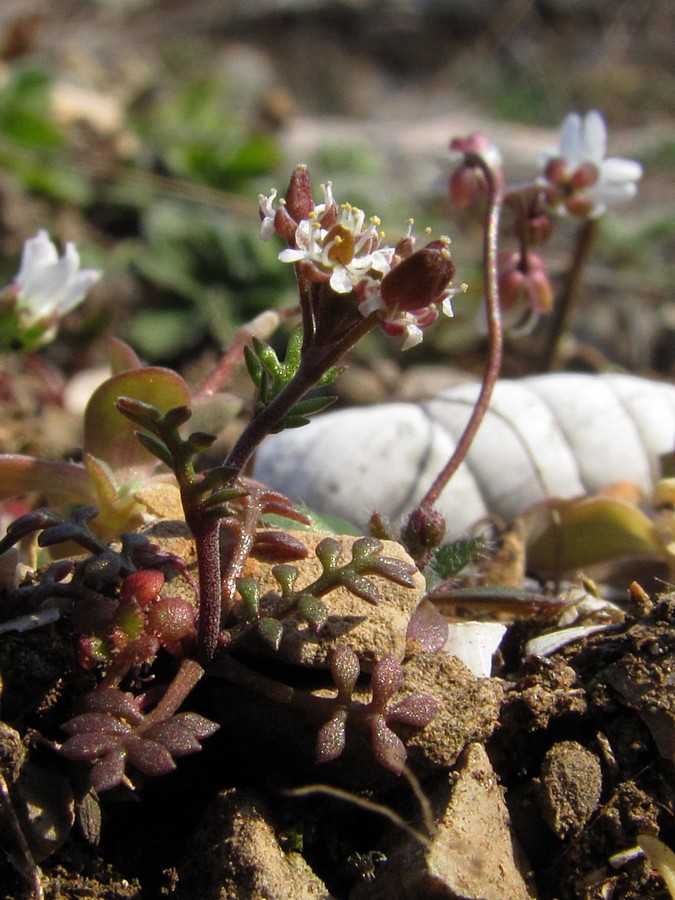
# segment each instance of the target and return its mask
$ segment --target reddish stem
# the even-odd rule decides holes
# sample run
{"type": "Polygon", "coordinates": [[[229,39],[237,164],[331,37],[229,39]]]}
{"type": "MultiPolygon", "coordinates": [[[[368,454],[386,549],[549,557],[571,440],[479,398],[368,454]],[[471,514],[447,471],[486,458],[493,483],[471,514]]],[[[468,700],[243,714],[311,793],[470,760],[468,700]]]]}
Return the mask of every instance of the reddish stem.
{"type": "Polygon", "coordinates": [[[501,175],[493,171],[478,155],[473,161],[482,169],[488,188],[488,202],[485,221],[483,261],[488,330],[488,357],[479,395],[469,420],[452,455],[419,504],[419,510],[431,510],[437,502],[441,494],[464,460],[488,409],[493,391],[501,370],[503,351],[503,335],[501,313],[499,301],[497,269],[499,223],[503,199],[501,175]]]}

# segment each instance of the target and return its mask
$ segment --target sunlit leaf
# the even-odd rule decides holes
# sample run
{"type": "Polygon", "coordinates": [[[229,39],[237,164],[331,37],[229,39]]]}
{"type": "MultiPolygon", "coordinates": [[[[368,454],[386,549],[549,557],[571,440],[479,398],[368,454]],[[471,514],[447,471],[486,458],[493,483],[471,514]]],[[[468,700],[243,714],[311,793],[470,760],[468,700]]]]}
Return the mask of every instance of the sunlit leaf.
{"type": "Polygon", "coordinates": [[[540,572],[562,572],[581,568],[604,561],[633,556],[659,556],[662,552],[654,523],[637,507],[623,500],[605,496],[598,496],[566,500],[551,500],[534,508],[524,517],[528,567],[540,572]]]}
{"type": "Polygon", "coordinates": [[[148,367],[121,372],[105,381],[92,395],[85,411],[84,432],[84,451],[108,464],[119,482],[127,482],[136,475],[148,473],[156,465],[156,460],[135,437],[136,426],[118,411],[115,405],[119,397],[127,397],[156,406],[162,413],[176,407],[189,405],[189,391],[187,385],[179,375],[167,369],[156,367],[148,367]]]}

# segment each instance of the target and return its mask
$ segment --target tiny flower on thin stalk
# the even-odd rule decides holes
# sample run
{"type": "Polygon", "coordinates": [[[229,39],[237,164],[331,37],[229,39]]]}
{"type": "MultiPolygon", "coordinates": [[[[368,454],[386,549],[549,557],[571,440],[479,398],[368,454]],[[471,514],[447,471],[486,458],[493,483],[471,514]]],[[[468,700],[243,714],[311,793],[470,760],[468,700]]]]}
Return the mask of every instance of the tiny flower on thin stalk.
{"type": "Polygon", "coordinates": [[[0,322],[2,326],[0,337],[0,349],[15,345],[27,350],[35,349],[52,341],[56,335],[59,320],[81,303],[89,290],[101,277],[101,271],[90,269],[80,269],[80,257],[73,243],[67,241],[63,255],[60,259],[57,249],[45,230],[39,230],[36,236],[25,241],[19,270],[13,282],[0,293],[0,322]]]}
{"type": "Polygon", "coordinates": [[[453,160],[459,158],[460,162],[450,175],[448,188],[451,201],[461,209],[473,205],[479,197],[487,195],[487,181],[479,160],[495,174],[501,176],[502,159],[498,148],[490,142],[486,135],[478,132],[464,137],[456,137],[451,140],[449,146],[453,160]]]}
{"type": "Polygon", "coordinates": [[[531,252],[525,253],[504,251],[500,253],[498,262],[500,302],[503,312],[508,313],[520,306],[538,315],[550,312],[553,306],[553,295],[544,260],[538,254],[531,252]]]}
{"type": "Polygon", "coordinates": [[[594,109],[583,118],[577,113],[569,114],[563,121],[558,149],[545,152],[542,161],[542,173],[541,184],[547,188],[549,205],[557,213],[566,213],[583,218],[596,218],[604,213],[608,206],[633,198],[637,191],[637,181],[642,177],[642,167],[636,161],[620,158],[605,158],[607,139],[607,129],[602,115],[594,109]]]}

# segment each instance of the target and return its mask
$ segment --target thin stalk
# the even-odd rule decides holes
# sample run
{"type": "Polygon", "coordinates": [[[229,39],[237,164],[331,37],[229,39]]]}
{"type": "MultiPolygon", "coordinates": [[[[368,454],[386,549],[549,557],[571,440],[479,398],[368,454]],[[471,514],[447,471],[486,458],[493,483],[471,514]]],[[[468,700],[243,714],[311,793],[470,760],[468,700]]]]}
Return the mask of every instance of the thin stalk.
{"type": "Polygon", "coordinates": [[[560,348],[562,336],[568,332],[580,293],[586,267],[598,235],[598,219],[590,219],[583,222],[577,232],[573,258],[561,294],[553,308],[541,355],[540,370],[545,372],[556,371],[560,366],[560,348]]]}
{"type": "Polygon", "coordinates": [[[443,491],[464,460],[488,409],[493,391],[501,370],[503,353],[503,333],[498,288],[497,268],[499,224],[503,199],[501,180],[478,156],[477,161],[483,172],[488,186],[488,200],[484,232],[483,262],[488,330],[488,357],[479,395],[469,420],[452,455],[419,504],[419,509],[431,511],[443,491]]]}

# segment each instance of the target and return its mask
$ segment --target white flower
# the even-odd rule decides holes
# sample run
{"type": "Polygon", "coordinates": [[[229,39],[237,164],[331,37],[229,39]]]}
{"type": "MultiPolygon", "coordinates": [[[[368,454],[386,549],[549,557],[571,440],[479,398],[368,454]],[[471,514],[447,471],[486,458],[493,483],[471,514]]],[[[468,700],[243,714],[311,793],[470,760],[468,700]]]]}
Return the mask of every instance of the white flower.
{"type": "Polygon", "coordinates": [[[558,150],[545,153],[542,162],[544,178],[556,187],[565,189],[565,196],[556,198],[559,206],[571,212],[584,211],[587,216],[596,217],[604,213],[609,205],[632,198],[637,192],[637,181],[642,177],[642,167],[636,161],[620,158],[605,158],[607,139],[606,125],[600,113],[593,110],[583,118],[577,113],[568,114],[562,125],[558,150]]]}
{"type": "Polygon", "coordinates": [[[37,235],[25,242],[19,271],[14,281],[16,296],[15,309],[19,319],[19,327],[22,332],[44,323],[45,329],[39,343],[46,343],[54,334],[58,320],[79,304],[92,286],[101,276],[101,271],[90,269],[80,270],[80,257],[72,241],[66,244],[63,256],[59,258],[57,249],[45,230],[39,230],[37,235]]]}
{"type": "Polygon", "coordinates": [[[328,227],[324,227],[321,217],[323,210],[322,205],[316,208],[309,219],[301,220],[295,232],[295,248],[288,248],[279,254],[279,260],[286,263],[308,262],[318,280],[328,280],[332,289],[337,293],[344,294],[350,293],[372,270],[383,275],[389,271],[394,252],[392,247],[379,247],[380,235],[378,231],[380,220],[374,216],[366,226],[364,210],[344,203],[340,208],[337,220],[328,227]]]}

